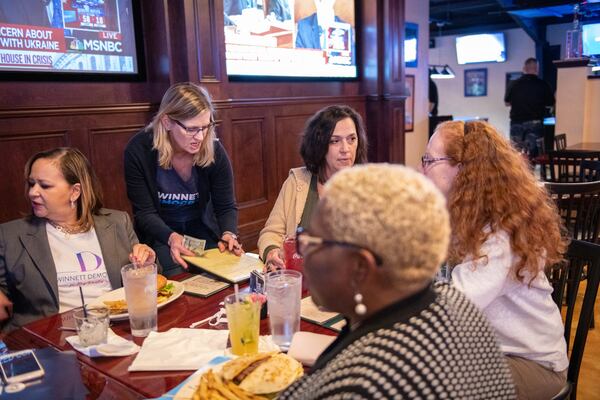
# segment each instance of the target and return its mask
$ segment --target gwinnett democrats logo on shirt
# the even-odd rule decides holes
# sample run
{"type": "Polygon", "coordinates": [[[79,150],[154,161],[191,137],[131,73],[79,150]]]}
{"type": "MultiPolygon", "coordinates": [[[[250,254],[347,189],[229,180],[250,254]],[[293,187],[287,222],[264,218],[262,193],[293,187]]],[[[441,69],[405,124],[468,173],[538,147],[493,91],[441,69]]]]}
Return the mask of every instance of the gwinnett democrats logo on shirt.
{"type": "Polygon", "coordinates": [[[60,305],[59,312],[63,312],[81,306],[79,287],[81,286],[86,299],[93,299],[112,290],[96,233],[94,229],[83,233],[66,235],[49,224],[46,224],[47,235],[57,274],[59,301],[60,305]]]}

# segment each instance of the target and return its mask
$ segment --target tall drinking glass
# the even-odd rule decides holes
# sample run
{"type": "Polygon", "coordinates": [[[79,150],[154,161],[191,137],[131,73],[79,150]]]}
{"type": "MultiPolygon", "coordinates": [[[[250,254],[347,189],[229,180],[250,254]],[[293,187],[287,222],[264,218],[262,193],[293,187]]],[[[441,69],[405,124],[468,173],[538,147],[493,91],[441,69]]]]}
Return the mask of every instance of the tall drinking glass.
{"type": "Polygon", "coordinates": [[[274,342],[284,351],[288,350],[291,343],[292,337],[299,330],[300,324],[300,308],[302,276],[300,272],[288,269],[268,273],[266,277],[266,289],[268,309],[272,337],[274,342]]]}
{"type": "Polygon", "coordinates": [[[253,300],[251,294],[239,294],[236,298],[236,294],[231,294],[224,299],[232,349],[232,353],[236,355],[243,355],[254,354],[258,352],[261,302],[253,300]]]}
{"type": "Polygon", "coordinates": [[[152,331],[157,331],[157,268],[156,264],[148,264],[141,266],[133,264],[129,264],[122,267],[121,272],[127,304],[132,335],[138,337],[146,337],[152,331]]]}

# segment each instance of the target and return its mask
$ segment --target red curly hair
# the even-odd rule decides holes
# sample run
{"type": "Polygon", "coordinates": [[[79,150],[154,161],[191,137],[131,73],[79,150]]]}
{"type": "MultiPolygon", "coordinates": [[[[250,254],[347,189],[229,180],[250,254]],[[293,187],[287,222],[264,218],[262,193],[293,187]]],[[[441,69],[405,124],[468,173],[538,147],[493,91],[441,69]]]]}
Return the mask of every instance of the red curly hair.
{"type": "Polygon", "coordinates": [[[448,195],[448,203],[452,233],[448,262],[452,266],[462,262],[470,255],[475,259],[484,258],[480,251],[482,245],[493,232],[504,231],[509,235],[512,250],[520,259],[512,268],[515,278],[523,283],[528,275],[532,281],[541,270],[562,260],[568,244],[556,206],[543,186],[539,185],[526,161],[494,127],[485,122],[476,121],[464,123],[460,121],[449,121],[439,125],[436,130],[441,137],[451,164],[461,166],[448,195]],[[544,266],[540,266],[540,260],[545,260],[544,266]]]}

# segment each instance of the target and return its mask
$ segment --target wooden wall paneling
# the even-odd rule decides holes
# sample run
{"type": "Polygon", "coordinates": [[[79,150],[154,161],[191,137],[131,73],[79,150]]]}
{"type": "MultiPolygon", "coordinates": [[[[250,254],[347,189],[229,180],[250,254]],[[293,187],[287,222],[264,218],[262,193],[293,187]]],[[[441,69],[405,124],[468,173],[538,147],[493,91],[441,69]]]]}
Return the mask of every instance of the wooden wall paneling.
{"type": "Polygon", "coordinates": [[[35,131],[23,133],[0,134],[0,157],[2,161],[0,185],[0,205],[0,223],[21,217],[31,210],[29,203],[25,196],[25,190],[24,167],[28,159],[37,152],[56,147],[68,145],[68,134],[66,130],[50,130],[46,131],[35,131]]]}
{"type": "Polygon", "coordinates": [[[275,135],[276,175],[276,184],[277,186],[276,193],[278,193],[281,186],[289,174],[289,169],[302,166],[305,164],[300,155],[300,146],[302,138],[303,129],[306,122],[313,114],[313,112],[306,112],[275,116],[275,135]]]}
{"type": "Polygon", "coordinates": [[[169,84],[179,82],[192,80],[193,72],[198,70],[195,64],[195,58],[188,58],[188,46],[194,43],[188,41],[188,31],[194,31],[193,22],[193,12],[190,12],[190,1],[178,0],[164,0],[165,19],[164,23],[166,26],[165,30],[167,38],[168,69],[169,73],[169,84]]]}
{"type": "MultiPolygon", "coordinates": [[[[219,83],[224,72],[224,52],[223,5],[222,0],[194,0],[192,9],[190,13],[192,25],[187,31],[188,41],[190,45],[188,48],[188,57],[190,60],[190,76],[204,84],[212,84],[219,83]]],[[[211,89],[219,91],[217,87],[211,89]]]]}
{"type": "Polygon", "coordinates": [[[131,214],[131,206],[126,193],[126,188],[124,176],[124,150],[130,138],[136,133],[145,125],[135,124],[90,129],[89,135],[90,149],[89,156],[90,162],[99,180],[103,190],[105,207],[126,211],[131,214]]]}

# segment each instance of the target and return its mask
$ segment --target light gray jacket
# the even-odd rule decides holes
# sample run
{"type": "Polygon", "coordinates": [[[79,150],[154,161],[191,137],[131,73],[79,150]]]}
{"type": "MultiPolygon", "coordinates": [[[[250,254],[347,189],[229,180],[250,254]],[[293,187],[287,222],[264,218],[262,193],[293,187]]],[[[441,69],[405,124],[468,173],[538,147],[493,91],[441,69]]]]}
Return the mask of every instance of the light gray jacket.
{"type": "MultiPolygon", "coordinates": [[[[2,331],[9,331],[43,317],[58,313],[59,305],[57,273],[46,233],[46,219],[35,218],[14,220],[0,225],[0,289],[13,303],[13,317],[2,326],[2,331]]],[[[122,286],[120,271],[121,267],[129,263],[129,255],[134,244],[138,243],[130,218],[125,212],[107,209],[101,209],[101,215],[94,216],[94,225],[111,285],[114,289],[122,286]]]]}

